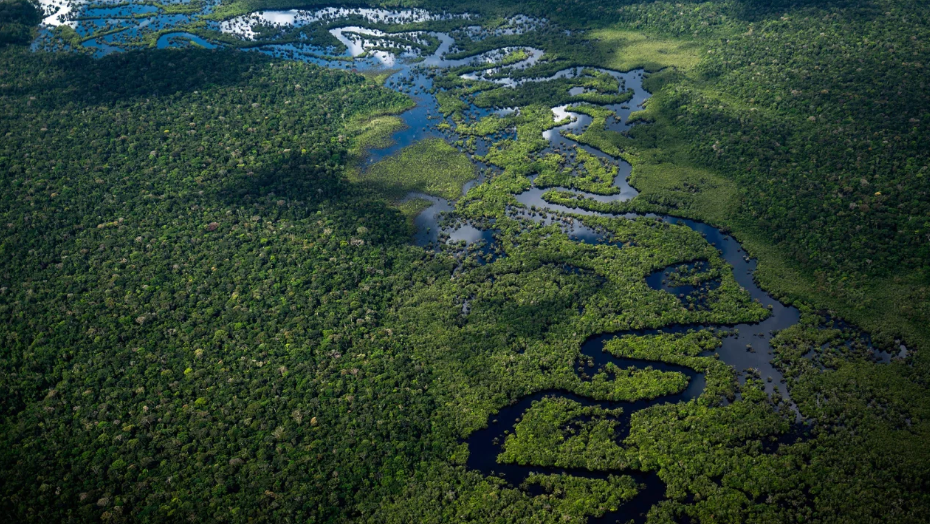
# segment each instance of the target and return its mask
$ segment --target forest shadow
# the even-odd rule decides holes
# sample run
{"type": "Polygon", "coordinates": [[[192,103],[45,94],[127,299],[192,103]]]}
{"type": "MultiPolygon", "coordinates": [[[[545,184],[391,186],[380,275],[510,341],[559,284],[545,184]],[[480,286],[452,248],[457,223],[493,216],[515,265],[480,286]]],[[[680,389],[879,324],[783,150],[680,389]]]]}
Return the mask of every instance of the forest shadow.
{"type": "MultiPolygon", "coordinates": [[[[498,329],[497,334],[531,340],[545,341],[553,327],[570,323],[580,312],[574,303],[585,304],[600,292],[596,285],[600,283],[596,278],[586,275],[560,275],[557,281],[560,286],[572,284],[572,280],[577,279],[587,283],[574,282],[573,293],[540,293],[531,300],[515,300],[504,292],[500,294],[489,295],[472,302],[472,310],[465,319],[466,324],[473,322],[480,324],[491,319],[498,329]]],[[[537,273],[548,265],[520,273],[519,285],[526,288],[541,287],[538,280],[546,277],[544,273],[537,273]]]]}
{"type": "Polygon", "coordinates": [[[58,93],[57,98],[47,101],[59,105],[88,105],[145,99],[191,92],[212,87],[243,84],[258,66],[273,59],[257,53],[244,53],[237,50],[211,50],[190,48],[182,50],[164,49],[147,49],[116,53],[99,58],[73,53],[51,52],[32,52],[27,49],[20,49],[23,73],[29,75],[39,71],[53,71],[54,73],[0,86],[0,96],[20,97],[40,93],[58,93]]]}
{"type": "Polygon", "coordinates": [[[234,173],[217,192],[215,198],[227,206],[248,207],[260,202],[286,202],[294,219],[303,219],[318,213],[328,220],[353,220],[356,225],[340,224],[351,231],[363,225],[367,230],[364,238],[381,242],[408,242],[412,240],[407,220],[402,213],[379,194],[376,189],[348,180],[341,166],[336,167],[314,164],[312,159],[296,153],[282,159],[276,164],[256,172],[234,173]]]}

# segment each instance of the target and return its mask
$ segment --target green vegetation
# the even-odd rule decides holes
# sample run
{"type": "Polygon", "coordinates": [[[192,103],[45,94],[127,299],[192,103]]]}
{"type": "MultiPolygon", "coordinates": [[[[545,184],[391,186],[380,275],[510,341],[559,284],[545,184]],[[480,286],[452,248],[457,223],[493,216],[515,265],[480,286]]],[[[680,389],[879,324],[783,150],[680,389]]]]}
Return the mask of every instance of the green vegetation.
{"type": "Polygon", "coordinates": [[[475,99],[475,103],[480,107],[507,107],[524,106],[534,104],[544,104],[551,107],[565,104],[583,102],[602,104],[619,104],[627,101],[632,97],[630,92],[603,94],[595,92],[572,95],[569,92],[572,87],[584,86],[585,82],[574,79],[558,79],[547,82],[528,82],[516,87],[501,87],[492,90],[482,91],[475,99]]]}
{"type": "Polygon", "coordinates": [[[37,3],[29,0],[18,0],[14,1],[4,0],[0,5],[0,48],[10,44],[26,44],[33,38],[35,26],[40,22],[43,17],[41,9],[37,3]]]}
{"type": "MultiPolygon", "coordinates": [[[[503,87],[431,71],[440,105],[465,138],[501,136],[480,159],[492,167],[483,183],[460,195],[477,170],[465,154],[440,139],[423,141],[366,166],[365,151],[388,146],[411,99],[383,87],[384,75],[341,72],[234,50],[139,50],[95,60],[80,54],[31,53],[26,47],[40,18],[30,3],[0,1],[0,400],[0,514],[12,522],[480,522],[583,522],[619,508],[642,493],[633,472],[661,480],[664,499],[649,510],[648,522],[924,522],[930,509],[928,273],[927,91],[923,85],[930,33],[926,10],[911,0],[856,2],[666,2],[418,0],[382,3],[480,13],[483,19],[369,26],[389,30],[499,26],[512,14],[545,15],[553,22],[523,35],[495,35],[460,46],[461,55],[525,45],[547,53],[536,67],[511,73],[518,79],[585,67],[581,77],[503,87]],[[770,313],[743,290],[715,247],[690,228],[647,218],[565,215],[543,224],[529,219],[548,213],[520,204],[515,196],[532,185],[611,195],[616,168],[585,152],[549,151],[541,133],[555,127],[551,106],[570,103],[595,123],[572,139],[630,161],[638,198],[607,204],[552,188],[545,200],[604,213],[654,212],[708,221],[735,235],[761,263],[756,275],[765,288],[801,307],[801,323],[772,335],[773,361],[783,373],[792,402],[766,395],[762,379],[751,370],[741,375],[713,355],[725,335],[708,327],[761,321],[770,313]],[[403,198],[413,190],[456,200],[456,217],[495,230],[494,259],[484,264],[477,247],[442,243],[433,251],[410,245],[410,222],[427,201],[403,198]],[[469,437],[509,406],[540,391],[553,393],[530,406],[500,444],[499,464],[563,467],[560,474],[530,474],[521,487],[468,468],[469,437]],[[648,69],[645,85],[654,94],[629,133],[610,132],[605,104],[627,101],[631,93],[595,67],[648,69]],[[689,375],[646,368],[649,361],[685,367],[707,378],[699,398],[636,410],[603,408],[597,402],[656,399],[685,390],[689,375]],[[603,346],[611,356],[645,361],[642,369],[595,365],[579,351],[585,341],[604,333],[623,333],[603,346]],[[901,337],[912,351],[908,359],[877,364],[866,339],[832,317],[855,321],[886,349],[901,337]],[[674,285],[712,282],[699,305],[648,286],[645,279],[658,270],[674,285]],[[519,113],[466,122],[467,100],[482,106],[519,106],[519,113]],[[602,244],[579,243],[563,226],[580,223],[605,236],[602,244]],[[702,326],[701,331],[657,332],[672,325],[702,326]]],[[[314,0],[237,0],[216,6],[214,19],[261,9],[333,4],[314,0]]],[[[285,41],[332,42],[326,24],[283,32],[285,41]]],[[[234,37],[211,33],[201,20],[184,27],[239,47],[234,37]]],[[[80,46],[76,31],[64,26],[54,31],[62,45],[80,46]]],[[[190,4],[165,4],[163,11],[191,12],[190,4]]],[[[158,30],[125,47],[154,44],[158,30]]],[[[400,35],[384,41],[391,49],[408,41],[400,35]]],[[[502,58],[512,63],[527,56],[518,50],[502,58]]]]}
{"type": "MultiPolygon", "coordinates": [[[[619,169],[580,148],[576,155],[576,163],[560,169],[561,165],[552,167],[548,169],[540,169],[540,173],[534,182],[537,187],[551,187],[558,186],[575,189],[597,194],[614,194],[620,190],[613,183],[619,169]]],[[[549,155],[543,161],[550,160],[562,164],[562,158],[558,155],[549,155]]]]}
{"type": "MultiPolygon", "coordinates": [[[[404,128],[404,123],[400,118],[392,115],[370,114],[347,123],[346,130],[355,137],[349,149],[350,154],[358,161],[362,160],[366,151],[370,149],[379,149],[389,147],[392,143],[391,137],[393,133],[404,128]]],[[[404,108],[408,105],[398,105],[398,108],[404,108]]]]}
{"type": "Polygon", "coordinates": [[[504,66],[511,65],[520,62],[529,58],[528,53],[522,49],[518,49],[510,52],[499,61],[499,65],[504,66]]]}
{"type": "Polygon", "coordinates": [[[605,350],[619,357],[626,357],[649,361],[660,361],[685,366],[704,373],[707,383],[698,404],[715,405],[721,398],[733,399],[736,387],[732,369],[724,363],[711,357],[697,356],[702,353],[714,351],[720,344],[720,339],[708,332],[704,331],[679,336],[675,335],[661,335],[645,337],[624,336],[605,343],[605,350]]]}
{"type": "Polygon", "coordinates": [[[616,511],[622,503],[634,497],[637,492],[635,483],[631,477],[608,476],[606,480],[581,478],[564,475],[548,475],[532,474],[525,483],[528,486],[538,485],[548,492],[540,497],[553,506],[553,513],[562,515],[563,522],[582,520],[588,516],[599,517],[610,511],[616,511]]]}
{"type": "Polygon", "coordinates": [[[615,438],[616,422],[602,419],[606,416],[618,416],[621,410],[610,411],[595,407],[583,407],[575,401],[561,398],[536,401],[516,425],[513,434],[508,436],[503,445],[504,450],[498,457],[499,462],[507,463],[532,464],[538,466],[553,466],[565,468],[582,468],[597,471],[621,470],[628,466],[623,448],[617,445],[615,438]],[[572,423],[582,417],[593,420],[572,423]]]}
{"type": "Polygon", "coordinates": [[[349,177],[354,181],[369,187],[389,200],[397,200],[411,192],[420,192],[455,200],[461,195],[463,184],[475,178],[475,167],[465,155],[441,139],[428,139],[408,147],[398,153],[371,166],[364,170],[359,169],[349,177]]]}
{"type": "MultiPolygon", "coordinates": [[[[547,50],[547,61],[524,74],[544,75],[574,64],[626,69],[639,66],[654,71],[673,66],[649,81],[655,95],[648,112],[657,125],[634,130],[630,147],[650,156],[639,159],[642,165],[669,164],[658,171],[705,172],[737,184],[741,205],[727,221],[715,221],[721,215],[686,214],[730,228],[761,262],[760,279],[775,292],[835,309],[872,331],[884,345],[902,334],[915,346],[930,346],[926,317],[930,314],[930,271],[924,266],[930,256],[926,218],[927,162],[918,137],[925,135],[926,89],[920,87],[919,68],[926,63],[928,25],[922,10],[911,0],[883,0],[880,6],[833,2],[821,5],[742,1],[621,3],[613,7],[594,0],[579,0],[569,10],[550,0],[520,2],[446,1],[415,2],[415,6],[481,13],[493,19],[520,13],[547,17],[567,27],[592,29],[569,38],[546,29],[517,36],[489,38],[462,49],[464,54],[510,45],[532,45],[547,50]]],[[[482,92],[476,101],[485,106],[568,103],[567,84],[551,83],[482,92]]],[[[257,9],[273,3],[231,3],[223,9],[257,9]]],[[[685,175],[681,182],[700,185],[685,175]]],[[[648,176],[637,176],[646,185],[648,176]]]]}
{"type": "MultiPolygon", "coordinates": [[[[371,441],[400,443],[399,436],[376,436],[380,426],[364,412],[379,409],[359,393],[356,423],[341,416],[355,370],[391,377],[383,400],[412,409],[405,387],[420,373],[364,350],[336,357],[350,338],[368,336],[370,312],[388,309],[382,301],[402,273],[384,266],[383,249],[391,245],[401,268],[424,262],[423,255],[407,248],[405,219],[363,188],[346,183],[341,172],[348,156],[336,115],[380,114],[404,99],[352,75],[235,52],[137,52],[96,61],[79,55],[53,56],[11,48],[3,51],[2,108],[3,235],[3,289],[0,305],[4,321],[2,371],[2,512],[13,521],[116,518],[171,520],[179,518],[261,513],[271,521],[304,505],[300,501],[324,492],[334,500],[307,512],[321,519],[340,518],[348,509],[341,503],[372,470],[395,476],[378,458],[343,470],[343,460],[323,444],[358,449],[352,433],[366,434],[371,441]],[[287,500],[275,499],[283,476],[293,488],[287,500]],[[390,276],[365,283],[387,269],[390,276]]],[[[408,287],[412,279],[403,277],[395,283],[408,287]]]]}
{"type": "Polygon", "coordinates": [[[679,38],[669,38],[661,35],[651,34],[636,30],[628,30],[613,28],[602,28],[590,32],[586,37],[594,41],[598,53],[596,61],[602,67],[623,71],[641,68],[651,72],[659,71],[667,67],[673,67],[679,71],[689,71],[697,65],[701,57],[701,47],[698,43],[679,38]]]}
{"type": "Polygon", "coordinates": [[[461,99],[456,92],[438,91],[434,94],[439,105],[440,111],[443,116],[447,117],[454,114],[461,115],[461,112],[468,108],[468,104],[461,99]]]}
{"type": "Polygon", "coordinates": [[[417,215],[432,205],[431,201],[421,198],[409,198],[394,204],[394,207],[400,211],[407,218],[412,232],[413,226],[413,222],[417,215]]]}

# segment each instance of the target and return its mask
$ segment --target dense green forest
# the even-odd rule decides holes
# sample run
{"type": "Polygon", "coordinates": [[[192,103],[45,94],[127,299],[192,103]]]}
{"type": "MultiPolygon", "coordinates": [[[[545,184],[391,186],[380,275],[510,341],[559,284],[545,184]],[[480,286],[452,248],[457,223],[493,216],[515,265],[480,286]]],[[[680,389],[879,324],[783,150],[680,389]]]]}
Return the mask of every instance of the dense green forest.
{"type": "Polygon", "coordinates": [[[27,44],[34,38],[34,29],[42,17],[42,12],[33,5],[27,2],[1,2],[0,7],[0,46],[11,44],[27,44]]]}
{"type": "MultiPolygon", "coordinates": [[[[546,16],[554,26],[537,34],[492,37],[460,52],[472,54],[504,45],[536,45],[550,53],[540,75],[572,65],[648,69],[644,85],[654,94],[628,133],[610,132],[598,106],[578,105],[595,123],[573,139],[630,161],[638,198],[610,203],[573,198],[558,187],[611,195],[616,169],[589,154],[543,154],[542,131],[555,127],[549,107],[563,103],[623,103],[628,97],[613,80],[592,70],[580,82],[590,93],[567,96],[567,81],[503,88],[436,76],[436,85],[488,107],[520,103],[521,112],[458,125],[468,144],[423,141],[367,169],[364,149],[382,146],[412,98],[384,86],[381,78],[229,49],[139,49],[103,57],[29,50],[42,14],[27,0],[1,0],[0,15],[0,517],[4,522],[583,522],[609,513],[622,523],[637,516],[622,511],[645,492],[641,474],[655,474],[665,488],[647,522],[925,522],[930,511],[930,360],[930,159],[928,153],[930,17],[919,1],[668,2],[405,0],[369,4],[473,12],[492,26],[515,14],[546,16]],[[728,333],[702,327],[758,322],[770,314],[742,288],[714,245],[686,226],[644,218],[571,217],[611,240],[597,245],[574,241],[556,223],[538,224],[508,214],[531,174],[549,202],[610,212],[651,212],[704,220],[733,234],[760,262],[756,276],[766,290],[800,307],[801,322],[772,336],[773,361],[784,376],[793,403],[765,393],[765,380],[727,365],[713,355],[728,333]],[[620,333],[602,348],[612,357],[671,364],[704,376],[707,385],[695,400],[654,406],[631,414],[550,396],[534,401],[500,444],[498,463],[566,468],[531,474],[520,487],[468,467],[468,438],[520,398],[550,390],[607,402],[642,401],[679,393],[690,383],[685,373],[592,365],[578,350],[591,335],[620,333]],[[474,246],[417,247],[411,243],[411,205],[397,200],[412,189],[454,199],[477,170],[467,160],[475,139],[516,129],[481,158],[497,171],[457,201],[457,215],[494,228],[499,242],[489,264],[474,246]],[[716,282],[696,303],[649,287],[645,279],[666,267],[673,282],[716,282]],[[906,342],[908,358],[876,363],[861,332],[836,318],[854,322],[884,349],[906,342]]],[[[218,19],[261,9],[335,4],[310,0],[237,0],[220,3],[210,16],[218,19]]],[[[445,95],[453,120],[461,98],[445,95]]]]}

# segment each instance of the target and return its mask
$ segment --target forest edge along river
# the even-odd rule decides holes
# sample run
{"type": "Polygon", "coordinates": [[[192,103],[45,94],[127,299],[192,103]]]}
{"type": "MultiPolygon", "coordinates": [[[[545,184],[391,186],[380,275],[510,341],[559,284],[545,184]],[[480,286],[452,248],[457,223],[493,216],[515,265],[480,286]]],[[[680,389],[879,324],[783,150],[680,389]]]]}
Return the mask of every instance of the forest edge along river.
{"type": "MultiPolygon", "coordinates": [[[[607,409],[623,409],[613,420],[618,423],[617,443],[628,435],[633,414],[656,406],[695,401],[705,392],[706,376],[691,367],[658,361],[616,357],[605,350],[604,343],[626,335],[643,337],[704,331],[725,332],[713,354],[737,372],[752,370],[763,382],[766,393],[791,401],[781,373],[772,363],[770,340],[774,333],[799,323],[799,309],[784,305],[761,289],[752,277],[757,265],[735,239],[709,224],[667,215],[606,214],[550,203],[543,197],[547,191],[558,190],[603,203],[628,201],[639,194],[629,183],[632,165],[595,148],[573,141],[564,134],[580,135],[594,120],[591,116],[571,111],[571,103],[552,107],[552,120],[561,124],[542,132],[548,148],[538,154],[556,151],[572,159],[582,151],[617,169],[611,194],[598,194],[565,187],[537,187],[532,177],[530,188],[513,196],[524,207],[510,211],[524,219],[553,223],[556,217],[573,240],[594,244],[605,242],[604,235],[577,219],[584,216],[647,218],[687,227],[703,236],[732,270],[734,279],[751,298],[770,312],[762,322],[731,325],[689,324],[593,335],[580,346],[579,356],[593,363],[592,373],[611,365],[626,370],[653,370],[681,374],[688,384],[677,393],[630,401],[599,401],[567,391],[543,390],[518,399],[489,416],[487,426],[470,434],[464,441],[470,447],[466,466],[487,475],[498,476],[518,487],[533,473],[561,473],[590,478],[630,475],[641,485],[639,493],[620,508],[590,521],[643,520],[647,510],[665,497],[665,487],[656,471],[625,470],[594,472],[585,469],[526,466],[498,462],[501,446],[535,402],[557,398],[607,409]]],[[[545,57],[542,50],[524,46],[495,49],[466,57],[454,58],[456,40],[448,33],[429,31],[390,33],[354,24],[329,29],[329,33],[345,47],[344,52],[296,43],[259,43],[247,49],[283,58],[310,62],[325,67],[393,72],[384,85],[411,96],[416,105],[399,116],[405,126],[392,134],[389,146],[368,151],[365,164],[373,164],[427,138],[459,139],[453,119],[443,117],[433,84],[433,70],[475,65],[494,66],[461,75],[467,80],[484,80],[500,86],[513,87],[526,83],[578,78],[593,71],[611,76],[621,87],[617,94],[630,93],[628,102],[595,105],[608,109],[616,116],[606,124],[609,131],[624,132],[631,128],[630,115],[644,106],[650,95],[643,87],[644,70],[622,72],[599,68],[570,67],[542,77],[509,77],[505,72],[529,70],[545,57]],[[410,46],[400,55],[377,49],[385,38],[408,37],[415,44],[436,48],[425,57],[410,46]],[[521,53],[524,58],[509,64],[496,64],[511,53],[521,53]],[[440,132],[439,123],[447,123],[452,129],[440,132]]],[[[194,15],[156,15],[133,21],[131,14],[152,14],[152,7],[138,3],[113,9],[88,8],[81,18],[74,17],[81,5],[68,5],[46,19],[46,25],[67,24],[86,38],[102,27],[126,27],[84,42],[83,46],[97,49],[98,56],[121,51],[119,39],[139,36],[148,30],[166,30],[194,15]]],[[[349,18],[382,24],[445,19],[455,16],[470,20],[469,15],[431,14],[421,10],[400,10],[327,8],[314,11],[267,11],[221,22],[210,22],[212,27],[245,40],[256,39],[256,26],[286,27],[349,18]]],[[[447,227],[443,214],[454,213],[455,203],[437,196],[414,192],[405,197],[427,200],[431,205],[415,217],[415,244],[427,247],[442,242],[486,243],[486,250],[496,242],[495,231],[462,221],[447,227]]],[[[684,298],[704,292],[700,286],[673,286],[663,279],[672,266],[657,270],[645,279],[650,288],[684,298]]],[[[161,33],[155,44],[160,48],[194,45],[211,48],[223,45],[184,31],[161,33]]],[[[468,98],[463,114],[474,121],[493,114],[508,114],[520,109],[481,108],[468,98]]],[[[545,21],[525,17],[514,21],[506,31],[526,31],[545,21]]],[[[482,139],[471,157],[480,165],[482,155],[496,142],[494,137],[482,139]]],[[[487,37],[480,26],[471,26],[463,33],[472,38],[487,37]]],[[[463,188],[463,194],[484,181],[481,177],[463,188]]],[[[585,94],[584,88],[572,87],[571,95],[585,94]]],[[[33,48],[41,49],[47,30],[33,48]]],[[[699,268],[701,261],[692,261],[691,269],[699,268]]]]}

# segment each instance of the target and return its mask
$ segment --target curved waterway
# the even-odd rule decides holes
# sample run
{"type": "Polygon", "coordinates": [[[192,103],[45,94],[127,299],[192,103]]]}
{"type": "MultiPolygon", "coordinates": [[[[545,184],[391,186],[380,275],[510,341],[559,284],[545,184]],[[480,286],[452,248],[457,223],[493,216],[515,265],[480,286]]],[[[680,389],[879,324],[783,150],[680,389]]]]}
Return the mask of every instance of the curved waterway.
{"type": "MultiPolygon", "coordinates": [[[[594,215],[632,218],[643,216],[684,226],[702,234],[732,268],[737,283],[772,313],[761,323],[732,325],[674,325],[657,330],[602,334],[586,340],[579,354],[595,365],[593,373],[609,364],[628,369],[652,369],[683,374],[689,381],[680,393],[631,402],[602,402],[562,391],[541,391],[523,398],[491,415],[487,426],[466,438],[470,450],[467,466],[486,475],[500,476],[517,487],[532,473],[561,473],[590,478],[606,478],[608,473],[497,463],[503,441],[534,402],[547,397],[562,397],[587,406],[622,408],[616,438],[619,443],[628,436],[632,414],[663,404],[690,402],[704,393],[706,377],[691,368],[666,363],[614,357],[603,350],[605,341],[621,336],[725,329],[728,333],[714,353],[738,372],[752,369],[763,379],[767,393],[788,398],[781,372],[772,365],[770,340],[774,333],[798,323],[799,310],[782,304],[758,287],[752,276],[756,266],[736,240],[708,224],[664,215],[609,215],[547,203],[542,196],[551,189],[559,189],[601,202],[626,201],[639,194],[629,183],[631,164],[596,149],[570,140],[564,133],[580,134],[593,122],[590,116],[569,111],[569,105],[552,108],[554,122],[565,122],[542,135],[549,145],[542,153],[561,153],[571,162],[581,150],[616,168],[613,195],[594,194],[565,188],[533,187],[515,196],[523,208],[511,211],[517,216],[547,223],[559,223],[574,241],[596,244],[610,241],[604,234],[583,224],[577,217],[594,215]]],[[[394,134],[390,146],[370,151],[365,162],[373,163],[425,138],[440,137],[452,141],[462,138],[453,132],[457,122],[442,117],[436,97],[432,94],[434,69],[473,66],[464,78],[485,80],[510,88],[524,83],[579,78],[592,68],[569,67],[548,76],[507,75],[507,71],[528,71],[544,57],[544,51],[530,47],[507,47],[455,59],[456,42],[451,34],[429,31],[390,33],[348,24],[328,30],[344,46],[343,50],[291,41],[284,43],[257,42],[248,50],[338,69],[394,71],[385,85],[411,96],[417,105],[399,116],[406,127],[394,134]],[[399,37],[410,43],[397,54],[382,50],[399,37]],[[501,66],[502,58],[518,51],[524,59],[501,66]],[[446,123],[453,130],[439,131],[440,123],[446,123]]],[[[222,22],[209,22],[208,27],[251,41],[270,27],[281,28],[317,23],[332,24],[342,19],[383,24],[433,20],[471,20],[469,15],[433,14],[417,9],[400,10],[327,8],[314,11],[265,11],[222,22]]],[[[121,39],[137,37],[147,29],[164,30],[197,16],[152,14],[152,7],[142,4],[121,5],[113,10],[93,9],[72,12],[70,3],[45,21],[46,25],[71,24],[81,36],[92,35],[104,28],[125,27],[124,31],[111,33],[87,41],[84,46],[97,48],[99,55],[120,51],[121,39]],[[133,19],[133,14],[148,14],[148,19],[133,19]]],[[[443,215],[454,211],[454,203],[434,196],[412,193],[406,197],[427,200],[431,205],[415,218],[415,243],[424,247],[444,242],[485,243],[485,254],[495,244],[495,232],[459,222],[444,229],[443,215]]],[[[617,511],[591,521],[643,521],[649,508],[665,497],[665,486],[655,472],[625,470],[608,474],[632,476],[641,484],[640,492],[617,511]]],[[[631,128],[630,114],[640,109],[650,96],[643,86],[643,70],[624,72],[596,69],[613,77],[621,87],[619,93],[631,93],[630,101],[604,106],[616,115],[605,124],[612,131],[622,132],[631,128]]],[[[454,31],[457,36],[474,40],[535,30],[544,20],[518,17],[492,32],[473,25],[454,31]]],[[[681,299],[702,295],[708,286],[670,286],[664,279],[665,270],[659,270],[645,279],[651,288],[673,294],[681,299]]],[[[180,31],[160,35],[157,47],[219,46],[193,34],[180,31]]],[[[518,109],[482,109],[470,103],[463,114],[470,123],[495,112],[506,114],[518,109]]],[[[511,131],[480,140],[472,158],[476,160],[498,141],[514,137],[511,131]]],[[[573,87],[569,94],[585,94],[584,88],[573,87]]],[[[464,192],[482,181],[481,177],[465,186],[464,192]]],[[[33,48],[40,48],[44,32],[33,48]]]]}
{"type": "MultiPolygon", "coordinates": [[[[629,334],[641,336],[727,328],[730,334],[715,351],[721,360],[739,371],[753,369],[763,379],[767,393],[788,397],[781,372],[773,366],[769,341],[774,333],[798,322],[800,314],[796,308],[785,306],[759,288],[752,277],[757,262],[748,258],[737,241],[708,224],[666,216],[649,215],[656,219],[685,226],[701,234],[720,251],[721,256],[733,269],[736,280],[752,297],[771,310],[771,315],[761,323],[730,326],[690,325],[668,326],[660,330],[624,332],[595,336],[586,341],[580,349],[581,356],[594,363],[595,373],[609,363],[625,369],[651,369],[684,374],[689,383],[681,392],[652,399],[629,402],[602,402],[563,391],[541,391],[525,397],[489,416],[488,426],[471,434],[466,440],[469,447],[468,467],[488,475],[498,476],[514,486],[520,486],[532,473],[549,474],[561,473],[590,478],[605,478],[611,475],[631,475],[640,485],[640,492],[617,510],[589,522],[644,521],[648,509],[665,497],[665,486],[656,472],[634,471],[595,472],[587,470],[505,464],[497,461],[507,434],[512,434],[518,421],[534,403],[546,397],[566,398],[586,406],[622,409],[615,438],[621,442],[629,434],[631,417],[639,411],[661,405],[693,401],[704,392],[706,381],[703,374],[685,366],[615,357],[603,350],[604,343],[613,338],[629,334]]],[[[580,134],[592,123],[591,116],[568,111],[568,106],[553,107],[553,121],[565,123],[543,133],[549,145],[541,154],[558,151],[571,161],[582,150],[616,167],[615,194],[603,195],[559,188],[601,202],[626,201],[639,194],[628,182],[632,166],[597,149],[571,141],[564,133],[580,134]]],[[[396,134],[391,147],[372,153],[371,161],[375,161],[423,138],[438,135],[432,120],[439,113],[435,98],[428,94],[432,87],[431,79],[416,68],[398,72],[386,85],[411,93],[417,101],[417,107],[401,116],[408,128],[396,134]]],[[[534,186],[515,197],[526,209],[514,211],[522,217],[545,222],[560,221],[571,238],[581,242],[604,243],[604,235],[576,220],[563,221],[565,217],[603,214],[547,203],[542,195],[551,189],[534,186]],[[537,213],[526,213],[532,207],[537,213]]],[[[632,91],[631,101],[608,106],[617,116],[607,124],[611,130],[624,131],[630,128],[629,115],[640,109],[650,95],[642,86],[643,70],[624,72],[601,70],[620,81],[621,91],[632,91]]],[[[433,204],[416,218],[415,243],[426,246],[438,242],[442,231],[442,214],[454,211],[453,203],[430,195],[412,194],[408,198],[423,198],[433,204]]],[[[449,242],[494,242],[493,232],[459,224],[445,231],[449,242]]],[[[583,68],[570,68],[545,78],[494,78],[502,86],[514,86],[524,82],[580,77],[583,68]]],[[[652,288],[683,296],[701,291],[689,286],[672,287],[663,282],[664,270],[653,274],[646,281],[652,288]]],[[[455,67],[466,63],[460,60],[446,62],[438,52],[424,61],[435,67],[455,67]]],[[[468,110],[473,118],[481,118],[491,111],[472,107],[468,110]]],[[[470,59],[478,63],[487,59],[487,53],[470,59]]],[[[532,49],[529,60],[538,60],[541,54],[532,49]]],[[[502,68],[493,68],[487,74],[500,75],[502,68]]],[[[530,487],[531,493],[539,493],[541,489],[530,487]]]]}

